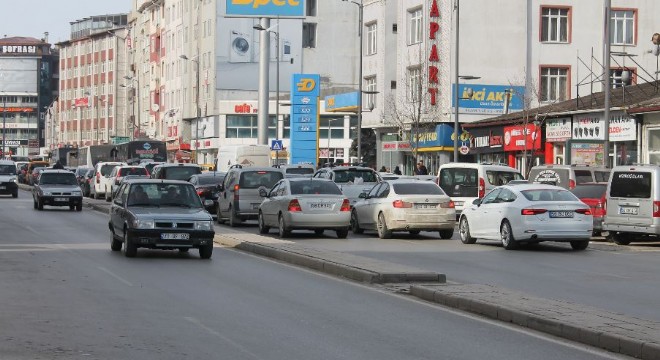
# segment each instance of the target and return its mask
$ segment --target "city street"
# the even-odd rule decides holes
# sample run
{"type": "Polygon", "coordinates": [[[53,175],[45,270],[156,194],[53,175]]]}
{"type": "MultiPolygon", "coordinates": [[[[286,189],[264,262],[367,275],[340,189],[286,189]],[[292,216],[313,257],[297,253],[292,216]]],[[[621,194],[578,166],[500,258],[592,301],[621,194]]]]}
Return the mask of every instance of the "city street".
{"type": "Polygon", "coordinates": [[[440,358],[463,359],[602,359],[619,357],[512,327],[464,315],[377,288],[351,283],[228,249],[218,248],[211,261],[200,260],[194,250],[188,254],[141,250],[137,258],[129,259],[110,251],[106,215],[88,208],[79,213],[57,208],[48,208],[43,212],[33,211],[29,192],[21,191],[18,199],[2,198],[0,204],[4,210],[0,215],[0,230],[4,235],[0,243],[0,279],[2,283],[0,321],[0,353],[3,359],[117,359],[121,358],[160,359],[210,358],[241,359],[435,359],[440,358]]]}

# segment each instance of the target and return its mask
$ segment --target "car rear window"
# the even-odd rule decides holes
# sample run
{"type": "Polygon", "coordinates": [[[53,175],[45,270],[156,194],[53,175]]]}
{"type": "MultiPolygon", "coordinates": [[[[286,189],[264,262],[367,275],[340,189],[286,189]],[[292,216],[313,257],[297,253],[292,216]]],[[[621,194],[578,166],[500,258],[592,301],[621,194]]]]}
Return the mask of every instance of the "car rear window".
{"type": "Polygon", "coordinates": [[[315,173],[313,168],[307,168],[303,167],[299,168],[295,167],[297,168],[288,168],[285,170],[286,174],[290,174],[307,175],[315,173]]]}
{"type": "Polygon", "coordinates": [[[241,188],[254,189],[264,186],[268,189],[272,188],[275,183],[283,178],[283,173],[279,171],[245,171],[241,173],[240,178],[239,185],[241,188]]]}
{"type": "Polygon", "coordinates": [[[401,195],[446,195],[444,191],[437,185],[433,183],[425,182],[416,182],[414,183],[409,183],[393,184],[392,186],[395,193],[401,195]]]}
{"type": "Polygon", "coordinates": [[[614,172],[610,186],[610,197],[633,198],[651,198],[652,178],[652,174],[649,172],[614,172]]]}
{"type": "Polygon", "coordinates": [[[568,169],[549,168],[547,169],[537,169],[533,168],[530,172],[528,178],[530,182],[560,186],[567,188],[569,185],[569,173],[568,169]]]}
{"type": "Polygon", "coordinates": [[[312,180],[308,181],[291,181],[290,184],[291,192],[293,195],[304,194],[320,194],[337,195],[341,195],[342,193],[338,186],[334,182],[326,181],[317,181],[312,180]]]}
{"type": "Polygon", "coordinates": [[[117,165],[115,164],[105,164],[101,166],[100,172],[102,176],[106,176],[110,174],[112,171],[117,165]]]}
{"type": "Polygon", "coordinates": [[[478,170],[471,168],[445,168],[440,171],[440,186],[449,196],[458,197],[478,197],[478,170]]]}
{"type": "Polygon", "coordinates": [[[189,179],[193,175],[201,173],[201,168],[194,166],[173,166],[171,167],[167,167],[163,168],[164,176],[165,179],[174,180],[181,180],[185,181],[189,179]]]}
{"type": "Polygon", "coordinates": [[[122,176],[133,175],[148,175],[148,171],[145,168],[139,167],[135,168],[122,168],[120,172],[121,177],[122,176]]]}
{"type": "Polygon", "coordinates": [[[378,182],[377,174],[373,171],[367,170],[350,170],[338,170],[334,171],[335,176],[333,180],[337,183],[347,183],[351,182],[355,183],[356,179],[361,178],[363,183],[371,183],[378,182]]]}
{"type": "Polygon", "coordinates": [[[77,185],[77,179],[73,173],[62,173],[50,174],[46,173],[41,175],[39,182],[40,185],[77,185]]]}
{"type": "Polygon", "coordinates": [[[0,165],[0,175],[15,175],[16,173],[16,166],[12,164],[10,165],[0,165]]]}
{"type": "Polygon", "coordinates": [[[580,201],[577,197],[567,190],[559,189],[531,189],[529,190],[525,190],[521,192],[525,198],[531,201],[580,201]]]}
{"type": "Polygon", "coordinates": [[[202,176],[198,177],[199,184],[202,185],[210,185],[219,184],[223,182],[225,177],[225,175],[218,175],[214,176],[202,176]]]}
{"type": "Polygon", "coordinates": [[[486,173],[488,181],[491,185],[499,186],[504,185],[508,183],[513,180],[524,180],[523,176],[519,173],[511,171],[488,171],[487,169],[486,173]]]}
{"type": "Polygon", "coordinates": [[[609,180],[610,175],[610,171],[595,171],[594,173],[595,181],[598,182],[602,182],[607,183],[609,180]]]}
{"type": "Polygon", "coordinates": [[[570,191],[576,196],[581,199],[585,198],[598,199],[602,198],[605,194],[606,190],[606,185],[579,185],[570,191]]]}
{"type": "Polygon", "coordinates": [[[590,182],[594,182],[593,176],[591,171],[589,170],[575,170],[576,184],[581,184],[590,182]]]}

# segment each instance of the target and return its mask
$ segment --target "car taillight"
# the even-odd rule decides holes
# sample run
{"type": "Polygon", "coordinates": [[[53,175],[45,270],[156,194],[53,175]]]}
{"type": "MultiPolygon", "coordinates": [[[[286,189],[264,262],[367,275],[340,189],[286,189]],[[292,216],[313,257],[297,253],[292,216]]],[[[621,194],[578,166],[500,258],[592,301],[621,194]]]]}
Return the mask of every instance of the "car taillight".
{"type": "Polygon", "coordinates": [[[412,203],[403,201],[401,200],[397,200],[393,202],[393,207],[396,208],[412,208],[412,203]]]}
{"type": "Polygon", "coordinates": [[[296,199],[294,199],[289,202],[288,209],[289,212],[301,212],[302,210],[302,209],[298,200],[296,199]]]}
{"type": "Polygon", "coordinates": [[[340,209],[341,212],[351,211],[350,204],[349,200],[348,199],[344,199],[340,209]]]}
{"type": "Polygon", "coordinates": [[[441,203],[440,206],[442,208],[455,208],[455,204],[454,202],[450,200],[448,203],[441,203]]]}
{"type": "Polygon", "coordinates": [[[200,189],[198,189],[197,192],[198,195],[201,196],[204,194],[204,190],[200,189]]]}
{"type": "Polygon", "coordinates": [[[576,187],[576,183],[575,180],[570,179],[569,182],[569,189],[573,189],[576,187]]]}
{"type": "Polygon", "coordinates": [[[547,210],[545,209],[536,209],[529,208],[525,209],[522,209],[521,211],[521,215],[537,215],[542,214],[547,212],[547,210]]]}
{"type": "Polygon", "coordinates": [[[660,201],[654,201],[653,204],[653,217],[660,217],[660,201]]]}
{"type": "Polygon", "coordinates": [[[234,201],[239,201],[239,191],[240,187],[237,183],[235,186],[234,184],[234,191],[233,198],[234,196],[234,201]]]}
{"type": "Polygon", "coordinates": [[[592,213],[591,209],[576,209],[575,212],[580,214],[587,215],[592,215],[592,213]]]}
{"type": "Polygon", "coordinates": [[[100,184],[100,177],[101,175],[98,171],[96,174],[96,183],[99,184],[100,184]]]}
{"type": "Polygon", "coordinates": [[[479,198],[483,198],[485,195],[485,181],[483,178],[479,178],[478,196],[479,198]]]}

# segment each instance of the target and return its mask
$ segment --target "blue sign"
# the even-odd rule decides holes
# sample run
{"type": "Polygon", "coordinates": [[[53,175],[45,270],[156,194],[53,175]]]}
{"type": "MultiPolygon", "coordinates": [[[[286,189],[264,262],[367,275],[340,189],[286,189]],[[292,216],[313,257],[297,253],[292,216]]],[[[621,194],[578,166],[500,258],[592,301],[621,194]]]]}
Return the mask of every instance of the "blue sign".
{"type": "Polygon", "coordinates": [[[271,150],[278,151],[284,150],[283,149],[283,144],[282,140],[272,140],[271,143],[271,150]]]}
{"type": "MultiPolygon", "coordinates": [[[[522,98],[525,94],[525,86],[519,86],[494,85],[472,84],[459,84],[459,113],[478,114],[503,114],[505,110],[505,102],[507,98],[507,93],[509,93],[509,113],[523,110],[523,103],[522,98]],[[472,96],[469,95],[472,90],[472,96]]],[[[455,85],[452,85],[452,109],[455,109],[455,85]]]]}
{"type": "MultiPolygon", "coordinates": [[[[414,139],[411,141],[411,145],[414,149],[418,143],[420,149],[435,147],[447,147],[453,150],[454,144],[453,136],[454,132],[454,128],[453,125],[444,123],[436,125],[435,131],[422,132],[418,135],[419,139],[418,142],[415,138],[415,134],[412,135],[414,139]]],[[[459,146],[465,145],[469,146],[469,134],[466,132],[461,133],[459,140],[459,146]]]]}
{"type": "Polygon", "coordinates": [[[293,74],[292,80],[291,129],[290,159],[292,164],[300,164],[304,163],[316,166],[318,158],[318,133],[319,111],[320,83],[320,75],[316,74],[293,74]]]}
{"type": "Polygon", "coordinates": [[[358,107],[358,92],[351,92],[347,93],[325,96],[325,110],[328,112],[346,112],[357,111],[358,107]]]}
{"type": "Polygon", "coordinates": [[[305,18],[305,0],[226,0],[226,16],[255,17],[265,17],[300,18],[305,18]]]}

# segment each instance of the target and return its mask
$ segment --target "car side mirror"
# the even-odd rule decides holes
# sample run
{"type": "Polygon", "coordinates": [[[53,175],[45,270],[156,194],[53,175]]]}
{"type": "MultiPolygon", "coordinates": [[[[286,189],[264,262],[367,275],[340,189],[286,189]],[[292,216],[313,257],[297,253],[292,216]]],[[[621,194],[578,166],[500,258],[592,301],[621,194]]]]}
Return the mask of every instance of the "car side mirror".
{"type": "Polygon", "coordinates": [[[482,200],[480,199],[477,199],[473,200],[472,204],[478,206],[480,206],[482,202],[482,200]]]}
{"type": "Polygon", "coordinates": [[[218,191],[222,192],[222,191],[226,190],[225,189],[223,184],[218,184],[217,187],[218,191]]]}
{"type": "Polygon", "coordinates": [[[265,188],[261,188],[260,190],[259,188],[259,194],[261,197],[268,198],[269,196],[268,192],[265,188]]]}
{"type": "Polygon", "coordinates": [[[359,196],[359,198],[366,199],[367,199],[367,193],[360,193],[359,196]]]}

